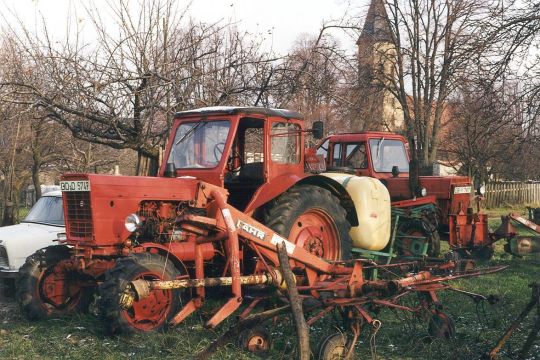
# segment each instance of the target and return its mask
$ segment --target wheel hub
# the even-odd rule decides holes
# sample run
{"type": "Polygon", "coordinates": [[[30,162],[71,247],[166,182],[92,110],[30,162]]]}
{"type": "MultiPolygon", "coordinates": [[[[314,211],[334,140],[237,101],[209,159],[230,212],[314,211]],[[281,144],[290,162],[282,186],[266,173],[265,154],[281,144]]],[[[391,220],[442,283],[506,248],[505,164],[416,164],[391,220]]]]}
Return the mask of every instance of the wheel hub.
{"type": "Polygon", "coordinates": [[[303,214],[297,218],[293,227],[291,230],[290,237],[296,245],[302,247],[309,252],[319,257],[334,260],[339,259],[339,245],[336,240],[338,236],[337,230],[328,214],[315,208],[303,214]]]}
{"type": "Polygon", "coordinates": [[[252,337],[248,340],[247,346],[247,350],[251,352],[256,353],[268,351],[269,348],[268,343],[264,337],[257,335],[252,337]]]}
{"type": "Polygon", "coordinates": [[[80,287],[73,283],[63,270],[55,270],[49,273],[45,273],[42,278],[41,295],[44,303],[48,303],[56,308],[60,308],[65,306],[80,293],[80,287]]]}
{"type": "MultiPolygon", "coordinates": [[[[145,330],[151,329],[166,320],[167,315],[172,299],[173,293],[169,290],[153,290],[148,297],[134,302],[132,308],[126,311],[127,319],[136,327],[145,330]]],[[[156,280],[161,278],[155,274],[142,274],[136,279],[156,280]]]]}

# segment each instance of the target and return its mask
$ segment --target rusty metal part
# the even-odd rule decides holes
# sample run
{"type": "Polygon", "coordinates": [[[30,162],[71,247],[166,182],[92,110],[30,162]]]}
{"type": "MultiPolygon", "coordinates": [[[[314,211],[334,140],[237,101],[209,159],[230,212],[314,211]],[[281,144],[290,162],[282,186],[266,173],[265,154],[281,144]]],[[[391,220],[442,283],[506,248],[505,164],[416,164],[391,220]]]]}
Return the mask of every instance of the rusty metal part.
{"type": "MultiPolygon", "coordinates": [[[[135,300],[143,299],[150,295],[151,291],[156,290],[184,289],[189,288],[213,287],[222,286],[231,286],[233,282],[233,277],[220,277],[216,278],[189,279],[173,280],[156,280],[152,281],[140,279],[130,282],[127,292],[122,293],[120,303],[123,309],[129,309],[135,300]]],[[[273,284],[273,278],[267,274],[255,275],[240,276],[238,280],[241,285],[250,285],[273,284]]]]}
{"type": "Polygon", "coordinates": [[[540,233],[540,225],[535,224],[535,223],[524,218],[519,214],[515,213],[511,213],[509,216],[511,219],[534,231],[537,233],[540,233]]]}
{"type": "Polygon", "coordinates": [[[498,296],[492,295],[486,296],[481,294],[475,293],[472,292],[459,289],[450,286],[446,289],[471,297],[470,298],[474,300],[474,302],[486,301],[490,304],[494,304],[498,302],[499,300],[498,296]]]}

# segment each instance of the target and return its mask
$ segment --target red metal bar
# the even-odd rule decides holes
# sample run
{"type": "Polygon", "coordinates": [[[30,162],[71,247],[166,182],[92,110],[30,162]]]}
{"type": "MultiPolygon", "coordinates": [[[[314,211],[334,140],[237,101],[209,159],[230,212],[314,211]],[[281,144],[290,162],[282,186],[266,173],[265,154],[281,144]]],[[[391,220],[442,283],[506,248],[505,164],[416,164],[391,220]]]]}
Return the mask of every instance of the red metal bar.
{"type": "Polygon", "coordinates": [[[520,215],[516,213],[512,213],[508,216],[510,216],[510,218],[530,229],[540,234],[540,226],[524,218],[520,215]]]}
{"type": "Polygon", "coordinates": [[[229,265],[232,281],[231,288],[233,295],[226,304],[221,307],[212,317],[207,323],[206,325],[211,328],[215,327],[238,309],[242,302],[242,294],[240,278],[241,274],[240,270],[239,241],[236,227],[235,225],[229,209],[221,192],[212,189],[211,196],[216,202],[220,210],[227,229],[228,236],[227,241],[228,255],[230,260],[229,265]]]}

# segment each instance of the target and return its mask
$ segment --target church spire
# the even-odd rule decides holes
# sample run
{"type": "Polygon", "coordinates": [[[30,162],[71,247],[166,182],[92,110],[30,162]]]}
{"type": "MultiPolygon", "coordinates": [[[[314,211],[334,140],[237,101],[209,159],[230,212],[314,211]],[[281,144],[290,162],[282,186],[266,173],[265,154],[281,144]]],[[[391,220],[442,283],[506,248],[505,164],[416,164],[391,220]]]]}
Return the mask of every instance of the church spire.
{"type": "Polygon", "coordinates": [[[358,46],[362,42],[392,42],[391,30],[388,22],[388,18],[385,6],[385,0],[372,0],[365,20],[362,32],[357,42],[358,46]]]}

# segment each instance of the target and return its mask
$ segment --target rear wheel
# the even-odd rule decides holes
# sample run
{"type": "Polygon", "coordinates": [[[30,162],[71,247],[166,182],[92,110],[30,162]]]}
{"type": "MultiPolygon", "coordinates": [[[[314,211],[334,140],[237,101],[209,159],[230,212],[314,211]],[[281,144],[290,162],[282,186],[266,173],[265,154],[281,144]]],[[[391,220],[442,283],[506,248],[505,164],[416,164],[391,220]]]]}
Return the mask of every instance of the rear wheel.
{"type": "Polygon", "coordinates": [[[271,202],[265,216],[265,224],[272,229],[297,245],[302,247],[311,253],[319,257],[334,261],[341,260],[346,260],[350,258],[352,241],[349,235],[350,225],[346,218],[346,213],[338,199],[327,190],[315,186],[303,185],[290,189],[271,202]]]}
{"type": "Polygon", "coordinates": [[[436,257],[440,255],[440,236],[436,229],[427,226],[419,221],[413,221],[403,225],[399,231],[400,238],[396,240],[398,254],[406,256],[420,256],[424,255],[426,244],[427,246],[427,253],[429,256],[436,257]]]}
{"type": "Polygon", "coordinates": [[[90,304],[93,299],[93,287],[84,287],[83,280],[76,272],[67,270],[62,265],[62,261],[71,258],[69,247],[61,246],[52,246],[39,250],[28,258],[20,270],[20,275],[17,285],[17,300],[24,315],[31,320],[49,319],[68,315],[79,312],[87,312],[90,304]]]}
{"type": "Polygon", "coordinates": [[[170,261],[166,261],[164,257],[157,254],[141,253],[117,260],[114,268],[106,273],[105,280],[99,287],[100,300],[99,309],[107,330],[110,334],[123,333],[140,333],[157,331],[163,329],[174,315],[180,303],[178,290],[153,290],[148,297],[134,302],[132,307],[126,310],[121,307],[119,302],[121,294],[125,291],[130,282],[138,279],[153,280],[171,280],[176,278],[179,273],[170,261]]]}

